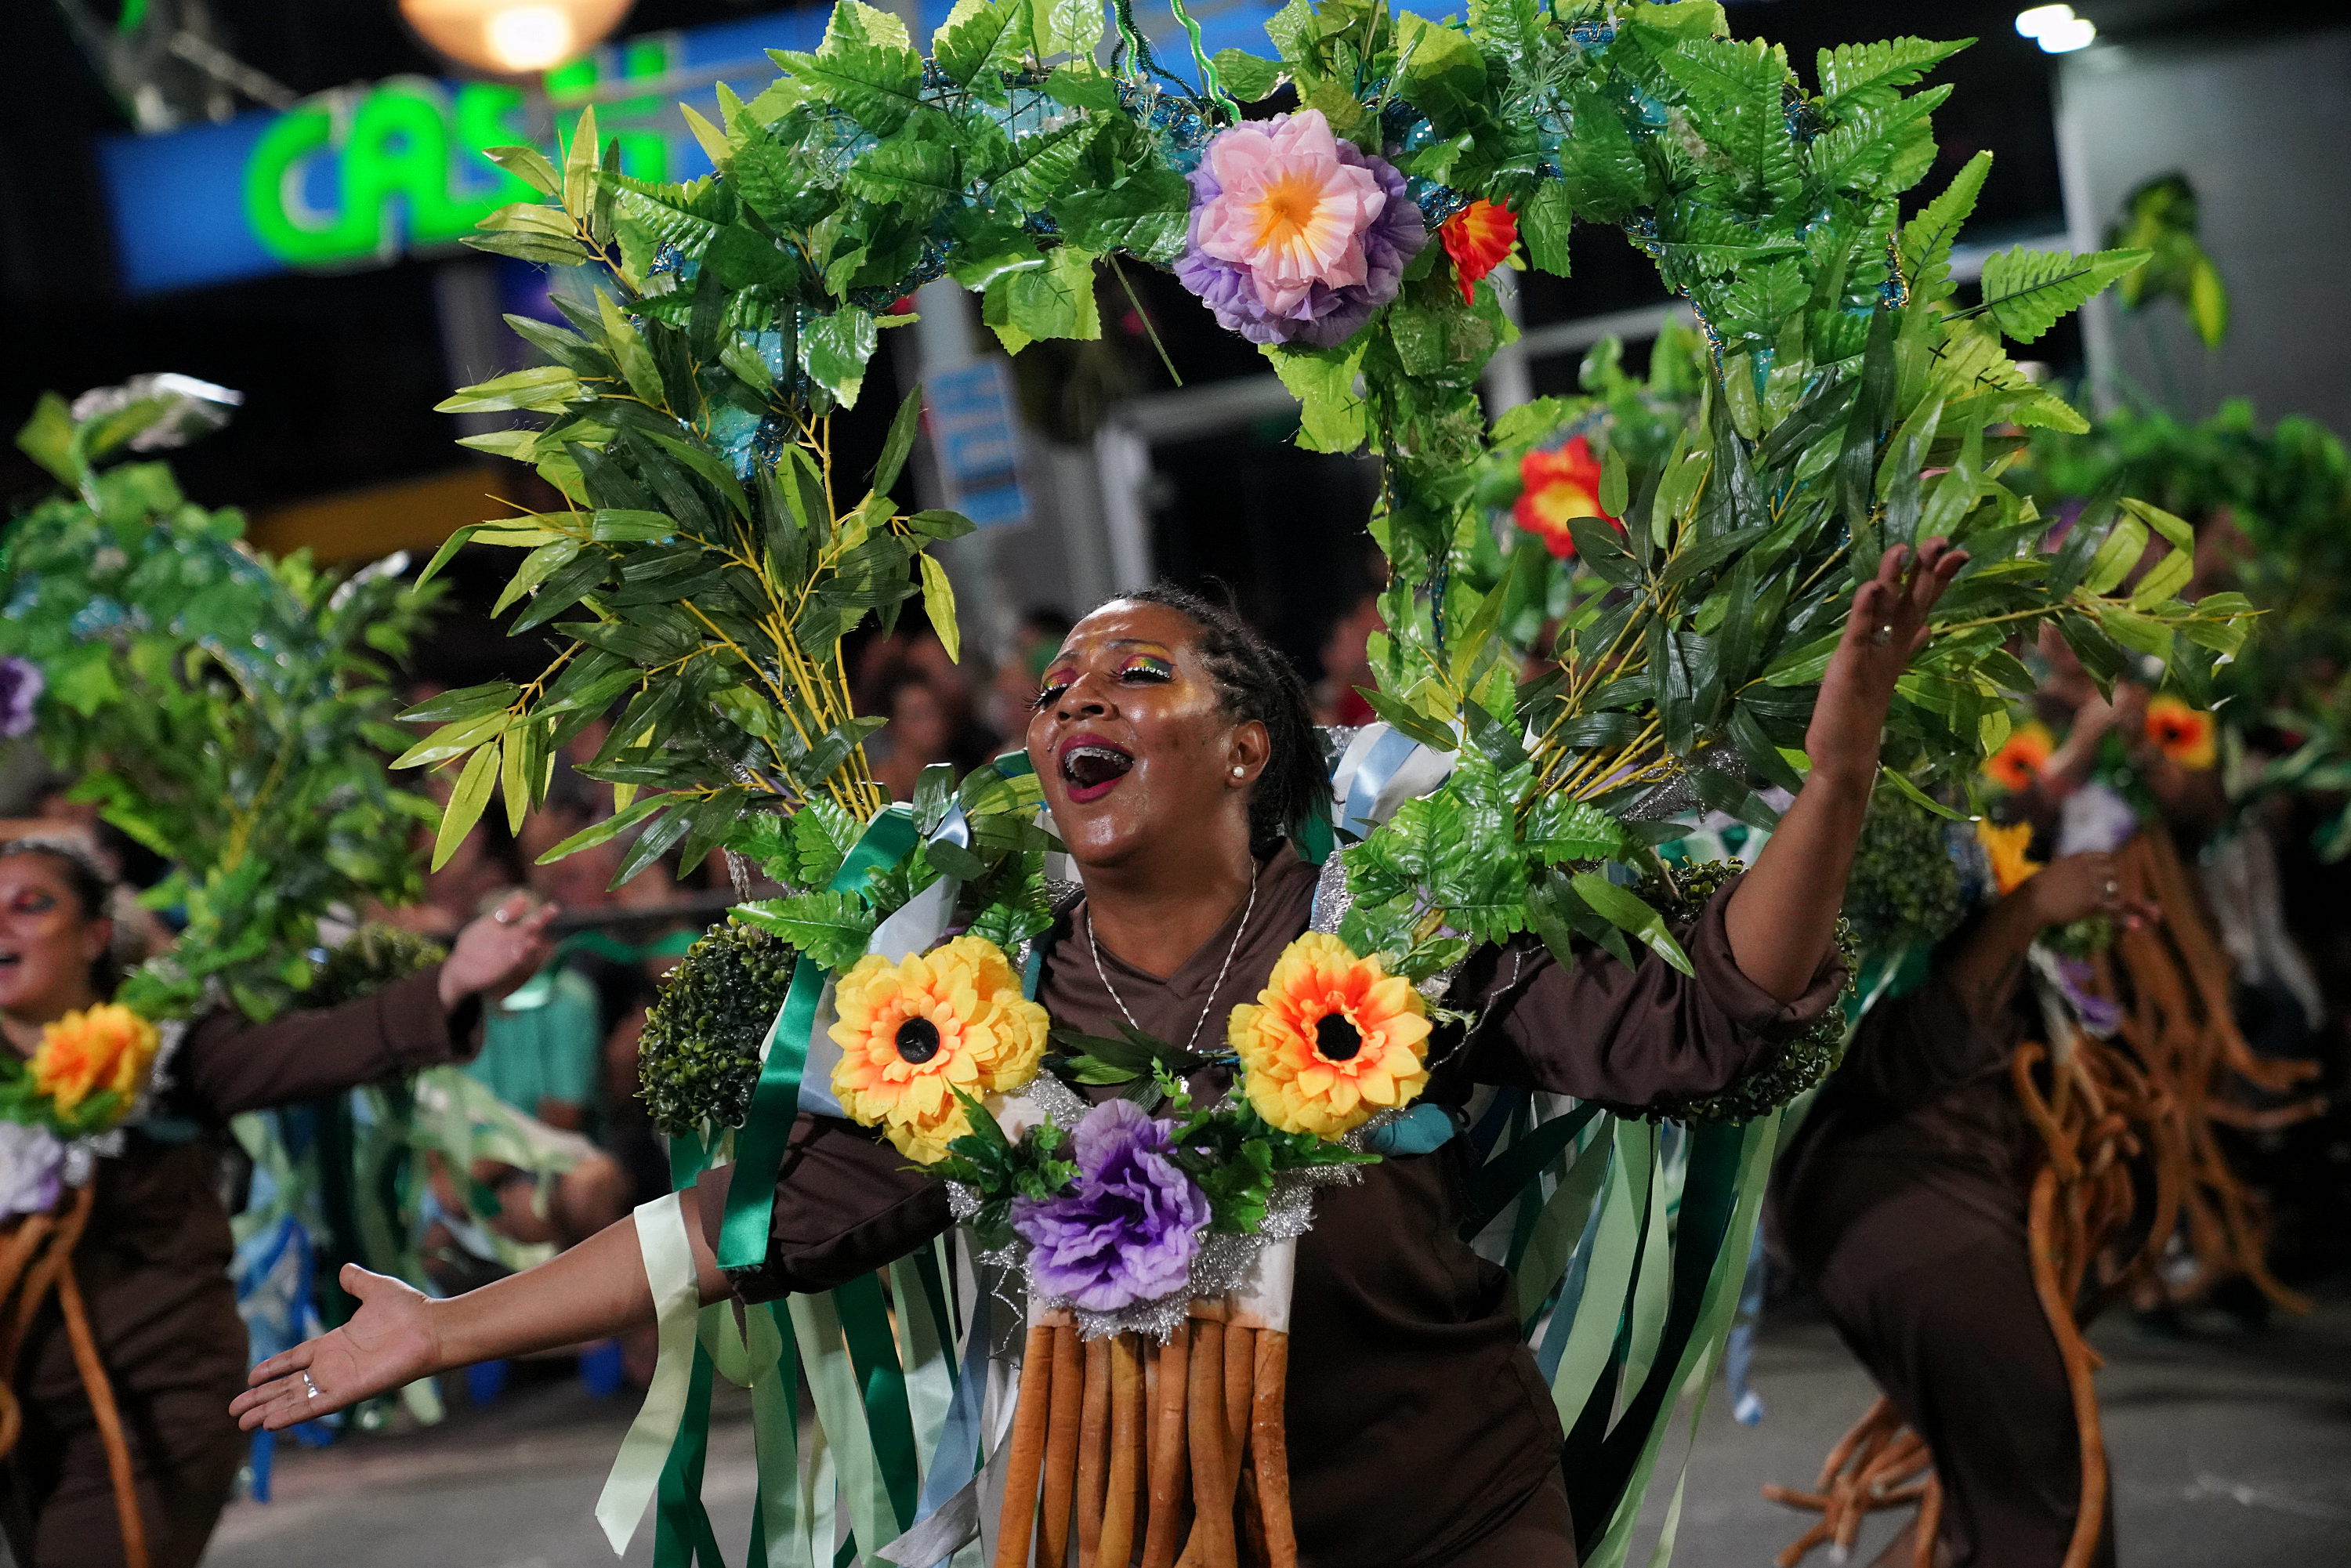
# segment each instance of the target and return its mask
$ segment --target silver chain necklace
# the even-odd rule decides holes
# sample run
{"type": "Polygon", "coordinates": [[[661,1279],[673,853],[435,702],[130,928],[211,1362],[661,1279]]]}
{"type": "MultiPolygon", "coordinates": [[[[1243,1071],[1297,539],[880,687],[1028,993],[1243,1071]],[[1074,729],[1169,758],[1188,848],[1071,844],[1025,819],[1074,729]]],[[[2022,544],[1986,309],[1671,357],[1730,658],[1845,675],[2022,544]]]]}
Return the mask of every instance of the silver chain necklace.
{"type": "MultiPolygon", "coordinates": [[[[1253,856],[1249,893],[1238,927],[1199,1017],[1183,1049],[1188,1053],[1192,1051],[1228,975],[1229,969],[1252,915],[1259,877],[1259,867],[1253,856]]],[[[1095,934],[1095,927],[1089,903],[1086,912],[1087,931],[1090,948],[1099,978],[1131,1028],[1139,1033],[1145,1033],[1108,976],[1095,934]]]]}

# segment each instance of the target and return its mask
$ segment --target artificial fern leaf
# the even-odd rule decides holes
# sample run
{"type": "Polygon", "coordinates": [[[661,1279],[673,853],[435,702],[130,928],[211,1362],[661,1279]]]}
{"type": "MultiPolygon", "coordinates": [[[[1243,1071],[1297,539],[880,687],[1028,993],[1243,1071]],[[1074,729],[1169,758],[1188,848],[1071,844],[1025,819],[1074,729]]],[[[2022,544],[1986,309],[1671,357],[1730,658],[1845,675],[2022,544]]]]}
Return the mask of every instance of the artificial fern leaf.
{"type": "Polygon", "coordinates": [[[1949,259],[1957,235],[1974,207],[1991,164],[1992,153],[1980,151],[1963,167],[1946,188],[1901,230],[1898,245],[1902,268],[1914,299],[1929,303],[1950,295],[1949,259]]]}
{"type": "Polygon", "coordinates": [[[1986,309],[2006,337],[2020,342],[2032,342],[2047,330],[2059,318],[2077,308],[2109,284],[2141,265],[2150,253],[2141,249],[2105,251],[2078,256],[2069,253],[2032,251],[2020,246],[1988,257],[1981,280],[1986,309]]]}
{"type": "Polygon", "coordinates": [[[1974,42],[1970,39],[1939,43],[1908,37],[1872,43],[1841,46],[1819,52],[1817,60],[1823,110],[1833,116],[1869,95],[1889,96],[1895,90],[1913,84],[1937,65],[1974,42]]]}

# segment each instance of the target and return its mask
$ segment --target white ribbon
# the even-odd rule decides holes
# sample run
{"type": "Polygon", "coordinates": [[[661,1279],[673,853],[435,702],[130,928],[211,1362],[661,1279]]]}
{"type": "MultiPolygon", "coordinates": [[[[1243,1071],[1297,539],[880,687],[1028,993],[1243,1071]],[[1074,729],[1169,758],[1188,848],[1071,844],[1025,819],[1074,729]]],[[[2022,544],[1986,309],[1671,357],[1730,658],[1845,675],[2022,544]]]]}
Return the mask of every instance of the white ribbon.
{"type": "Polygon", "coordinates": [[[625,1437],[594,1511],[616,1554],[624,1553],[655,1490],[683,1416],[689,1390],[699,1304],[696,1274],[680,1194],[674,1193],[638,1207],[633,1218],[646,1279],[656,1304],[660,1354],[644,1404],[625,1437]]]}

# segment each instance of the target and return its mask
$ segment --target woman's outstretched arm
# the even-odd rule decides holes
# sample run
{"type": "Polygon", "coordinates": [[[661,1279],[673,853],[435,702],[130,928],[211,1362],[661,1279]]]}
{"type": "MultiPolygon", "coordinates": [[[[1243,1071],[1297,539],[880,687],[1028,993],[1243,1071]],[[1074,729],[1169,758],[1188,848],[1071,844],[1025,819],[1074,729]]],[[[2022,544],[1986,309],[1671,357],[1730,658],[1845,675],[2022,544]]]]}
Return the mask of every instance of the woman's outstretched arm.
{"type": "MultiPolygon", "coordinates": [[[[606,1338],[655,1322],[655,1308],[632,1215],[544,1264],[458,1296],[436,1301],[396,1280],[346,1264],[340,1273],[341,1285],[361,1303],[343,1326],[255,1366],[248,1389],[231,1406],[243,1429],[283,1429],[425,1376],[486,1361],[606,1338]]],[[[727,1296],[729,1286],[708,1247],[688,1191],[686,1224],[702,1303],[727,1296]]]]}
{"type": "Polygon", "coordinates": [[[1886,552],[1876,578],[1857,591],[1843,635],[1826,670],[1805,741],[1812,772],[1725,911],[1727,935],[1738,968],[1764,990],[1786,1002],[1803,995],[1829,950],[1877,767],[1881,734],[1898,677],[1928,637],[1928,613],[1968,558],[1936,538],[1915,551],[1898,546],[1886,552]]]}

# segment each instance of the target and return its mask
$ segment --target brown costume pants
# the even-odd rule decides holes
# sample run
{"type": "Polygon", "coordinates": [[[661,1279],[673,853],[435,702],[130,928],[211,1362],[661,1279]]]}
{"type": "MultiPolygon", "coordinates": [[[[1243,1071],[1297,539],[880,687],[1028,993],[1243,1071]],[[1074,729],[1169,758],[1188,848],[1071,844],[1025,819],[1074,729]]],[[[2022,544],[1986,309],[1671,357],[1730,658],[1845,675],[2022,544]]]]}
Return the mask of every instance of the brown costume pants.
{"type": "MultiPolygon", "coordinates": [[[[2081,1486],[2077,1427],[2063,1363],[2034,1292],[2022,1230],[1925,1183],[1904,1188],[1866,1209],[1838,1241],[1815,1286],[1838,1332],[1931,1451],[1946,1495],[1938,1563],[1944,1568],[2058,1568],[2072,1537],[2081,1486]]],[[[2114,1534],[2110,1507],[2095,1564],[2112,1568],[2114,1534]]]]}
{"type": "MultiPolygon", "coordinates": [[[[119,1395],[146,1532],[151,1568],[195,1568],[245,1459],[247,1444],[225,1412],[235,1389],[172,1389],[151,1396],[119,1395]]],[[[124,1559],[114,1495],[100,1436],[85,1402],[28,1403],[23,1437],[7,1468],[9,1544],[22,1568],[121,1568],[124,1559]]]]}

